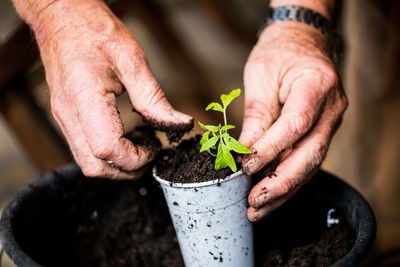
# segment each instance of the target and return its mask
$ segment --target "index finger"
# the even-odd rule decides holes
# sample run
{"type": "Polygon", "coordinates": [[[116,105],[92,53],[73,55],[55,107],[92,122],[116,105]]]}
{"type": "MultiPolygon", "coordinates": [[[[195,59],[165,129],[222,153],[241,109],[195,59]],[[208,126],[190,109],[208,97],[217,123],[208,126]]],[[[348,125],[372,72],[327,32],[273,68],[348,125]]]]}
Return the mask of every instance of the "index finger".
{"type": "Polygon", "coordinates": [[[282,109],[281,115],[263,135],[255,142],[251,148],[253,154],[249,155],[243,162],[244,169],[247,173],[252,174],[258,171],[277,156],[285,149],[291,146],[305,134],[309,131],[321,114],[322,108],[325,102],[322,94],[316,92],[319,90],[315,85],[311,88],[309,83],[301,84],[297,87],[292,87],[291,91],[282,109]]]}
{"type": "Polygon", "coordinates": [[[154,154],[143,146],[136,146],[130,141],[123,137],[124,131],[122,123],[117,111],[116,104],[116,98],[114,94],[110,92],[103,93],[99,92],[90,94],[89,90],[85,90],[80,96],[80,100],[74,105],[77,113],[79,121],[88,143],[91,151],[96,158],[104,160],[125,171],[132,171],[138,169],[154,158],[154,154]]]}

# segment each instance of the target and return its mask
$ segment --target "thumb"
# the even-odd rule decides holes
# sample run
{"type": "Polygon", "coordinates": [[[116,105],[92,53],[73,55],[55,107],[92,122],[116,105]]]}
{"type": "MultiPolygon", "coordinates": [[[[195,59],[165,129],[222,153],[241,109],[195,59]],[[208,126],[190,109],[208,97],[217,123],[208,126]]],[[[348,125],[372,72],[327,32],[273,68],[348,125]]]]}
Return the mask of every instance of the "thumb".
{"type": "Polygon", "coordinates": [[[145,55],[142,49],[135,48],[125,52],[123,57],[119,55],[117,65],[119,79],[125,87],[129,95],[133,107],[147,120],[162,130],[162,126],[180,125],[188,127],[191,129],[193,124],[193,118],[174,109],[166,98],[158,83],[154,77],[150,69],[145,55]]]}

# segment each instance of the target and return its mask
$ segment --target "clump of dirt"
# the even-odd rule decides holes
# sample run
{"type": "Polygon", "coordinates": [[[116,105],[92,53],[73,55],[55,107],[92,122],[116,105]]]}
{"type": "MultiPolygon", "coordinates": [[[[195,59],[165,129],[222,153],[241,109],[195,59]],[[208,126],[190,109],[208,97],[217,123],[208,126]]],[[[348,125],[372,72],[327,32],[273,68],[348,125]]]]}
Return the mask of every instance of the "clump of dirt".
{"type": "Polygon", "coordinates": [[[155,133],[150,127],[146,126],[140,126],[129,132],[124,136],[131,141],[134,145],[144,147],[148,150],[150,151],[153,156],[157,155],[161,149],[161,143],[156,136],[155,133]]]}
{"type": "Polygon", "coordinates": [[[167,137],[170,144],[179,142],[183,136],[185,134],[189,132],[193,129],[194,125],[193,119],[190,124],[172,124],[168,125],[152,119],[147,119],[142,116],[142,120],[153,129],[156,130],[160,131],[165,133],[167,137]]]}
{"type": "MultiPolygon", "coordinates": [[[[157,175],[163,179],[167,180],[173,183],[193,183],[202,182],[219,179],[223,179],[233,172],[228,168],[216,171],[214,168],[215,157],[206,152],[200,152],[201,147],[200,142],[201,136],[197,134],[197,136],[188,140],[183,140],[176,148],[162,151],[159,155],[157,161],[157,175]]],[[[241,166],[238,163],[237,166],[241,166]]]]}
{"type": "Polygon", "coordinates": [[[146,118],[139,112],[136,109],[132,108],[132,112],[134,112],[140,115],[144,123],[146,123],[151,129],[160,131],[165,133],[170,144],[179,142],[183,136],[185,134],[189,132],[193,129],[194,125],[194,123],[193,119],[187,124],[182,123],[180,124],[167,124],[151,119],[146,118]]]}

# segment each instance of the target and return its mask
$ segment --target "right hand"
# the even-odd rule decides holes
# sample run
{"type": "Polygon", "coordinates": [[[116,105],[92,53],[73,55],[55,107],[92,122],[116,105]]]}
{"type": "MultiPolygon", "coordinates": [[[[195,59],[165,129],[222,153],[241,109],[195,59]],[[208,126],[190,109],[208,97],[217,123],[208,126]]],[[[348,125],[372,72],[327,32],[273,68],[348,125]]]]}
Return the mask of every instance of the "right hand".
{"type": "Polygon", "coordinates": [[[41,12],[36,24],[32,24],[39,46],[46,73],[46,77],[50,90],[52,112],[66,138],[75,159],[85,175],[91,177],[126,178],[136,178],[140,173],[139,169],[148,162],[153,159],[155,155],[142,146],[136,146],[124,137],[124,129],[116,108],[116,97],[126,89],[134,108],[147,119],[165,125],[192,123],[193,119],[189,116],[174,110],[167,100],[150,70],[143,50],[134,36],[129,30],[111,11],[103,1],[56,1],[41,12]]]}

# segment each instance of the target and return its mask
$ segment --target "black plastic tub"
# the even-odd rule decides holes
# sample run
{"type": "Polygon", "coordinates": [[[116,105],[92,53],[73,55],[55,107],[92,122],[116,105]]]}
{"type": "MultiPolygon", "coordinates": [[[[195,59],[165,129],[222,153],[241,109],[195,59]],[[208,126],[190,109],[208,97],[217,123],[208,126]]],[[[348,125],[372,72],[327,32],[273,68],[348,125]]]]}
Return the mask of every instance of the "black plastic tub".
{"type": "MultiPolygon", "coordinates": [[[[93,217],[93,210],[98,214],[106,214],[113,210],[116,204],[121,197],[128,194],[132,194],[132,190],[147,188],[154,191],[163,200],[162,193],[157,184],[151,177],[143,177],[138,181],[116,181],[85,178],[76,164],[71,164],[55,172],[47,174],[17,194],[4,210],[0,223],[0,240],[6,253],[17,266],[85,266],[71,249],[76,247],[77,226],[93,217]],[[78,200],[73,203],[68,202],[71,194],[78,200]],[[75,188],[78,180],[80,188],[75,188]]],[[[285,228],[295,229],[298,222],[307,220],[307,216],[322,207],[325,213],[327,209],[334,208],[343,215],[355,237],[355,242],[351,249],[332,266],[358,266],[374,243],[376,231],[376,224],[373,212],[369,205],[361,195],[351,187],[341,180],[321,170],[312,180],[299,191],[297,195],[263,221],[255,225],[255,242],[256,258],[263,254],[265,249],[260,240],[266,238],[267,242],[275,236],[279,239],[291,238],[285,228]],[[281,225],[283,229],[270,229],[272,224],[281,225]],[[269,234],[264,233],[265,228],[271,230],[269,234]],[[285,215],[285,222],[279,220],[285,215]],[[304,212],[299,215],[299,210],[304,212]]],[[[312,225],[303,231],[312,231],[312,225]]],[[[166,224],[172,224],[168,217],[166,224]]]]}

